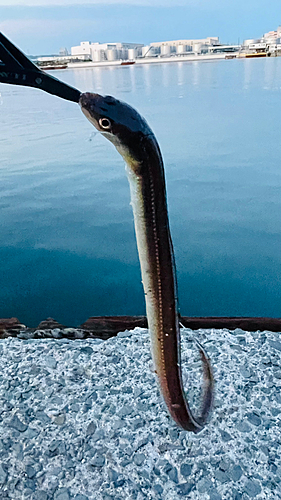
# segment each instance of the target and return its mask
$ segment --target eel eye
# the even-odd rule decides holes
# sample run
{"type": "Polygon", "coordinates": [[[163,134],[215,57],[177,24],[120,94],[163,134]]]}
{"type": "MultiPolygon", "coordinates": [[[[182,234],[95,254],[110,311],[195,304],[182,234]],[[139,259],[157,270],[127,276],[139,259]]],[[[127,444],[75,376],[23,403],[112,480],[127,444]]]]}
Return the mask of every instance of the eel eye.
{"type": "Polygon", "coordinates": [[[111,123],[109,119],[105,118],[100,118],[99,120],[99,124],[101,128],[109,130],[111,126],[111,123]]]}

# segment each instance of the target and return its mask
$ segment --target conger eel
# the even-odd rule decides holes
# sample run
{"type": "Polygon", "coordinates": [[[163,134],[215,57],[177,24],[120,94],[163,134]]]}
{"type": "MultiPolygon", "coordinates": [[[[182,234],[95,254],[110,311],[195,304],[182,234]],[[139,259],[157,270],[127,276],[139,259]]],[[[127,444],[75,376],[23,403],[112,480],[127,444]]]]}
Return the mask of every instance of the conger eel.
{"type": "Polygon", "coordinates": [[[203,349],[199,344],[200,353],[203,364],[204,383],[202,408],[200,416],[195,418],[190,409],[183,387],[180,359],[180,331],[177,298],[177,289],[173,247],[169,228],[164,169],[160,148],[152,131],[143,117],[132,107],[110,96],[103,96],[91,93],[83,93],[79,102],[83,112],[96,129],[112,142],[125,161],[130,187],[137,243],[146,303],[146,309],[151,341],[151,346],[154,368],[159,380],[161,391],[170,414],[176,423],[185,430],[197,433],[202,429],[206,421],[212,405],[214,386],[214,381],[209,361],[203,349]]]}

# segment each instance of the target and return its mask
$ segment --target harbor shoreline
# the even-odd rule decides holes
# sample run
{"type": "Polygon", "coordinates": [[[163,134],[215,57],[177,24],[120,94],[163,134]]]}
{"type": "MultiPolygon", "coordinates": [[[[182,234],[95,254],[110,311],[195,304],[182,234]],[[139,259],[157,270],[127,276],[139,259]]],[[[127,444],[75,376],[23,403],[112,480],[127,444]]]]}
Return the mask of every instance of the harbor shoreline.
{"type": "Polygon", "coordinates": [[[147,64],[175,63],[183,62],[206,61],[219,60],[226,59],[226,54],[209,54],[207,55],[195,55],[168,57],[149,57],[137,59],[133,61],[129,61],[125,65],[123,60],[107,61],[89,61],[73,63],[68,63],[67,67],[66,69],[89,68],[97,67],[120,66],[147,64]]]}

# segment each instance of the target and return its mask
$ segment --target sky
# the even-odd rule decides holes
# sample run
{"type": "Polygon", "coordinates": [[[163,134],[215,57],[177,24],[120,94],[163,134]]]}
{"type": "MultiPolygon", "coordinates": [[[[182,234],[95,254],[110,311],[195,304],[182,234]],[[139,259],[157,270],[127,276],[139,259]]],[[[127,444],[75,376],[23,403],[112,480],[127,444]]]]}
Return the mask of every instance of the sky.
{"type": "Polygon", "coordinates": [[[134,42],[147,44],[154,41],[181,39],[204,38],[208,36],[218,36],[222,43],[237,43],[247,38],[260,38],[266,31],[275,30],[281,23],[281,0],[272,0],[265,6],[264,0],[204,0],[106,0],[0,0],[0,31],[26,53],[30,55],[57,54],[61,48],[66,47],[69,51],[72,46],[79,45],[81,41],[104,42],[134,42]]]}

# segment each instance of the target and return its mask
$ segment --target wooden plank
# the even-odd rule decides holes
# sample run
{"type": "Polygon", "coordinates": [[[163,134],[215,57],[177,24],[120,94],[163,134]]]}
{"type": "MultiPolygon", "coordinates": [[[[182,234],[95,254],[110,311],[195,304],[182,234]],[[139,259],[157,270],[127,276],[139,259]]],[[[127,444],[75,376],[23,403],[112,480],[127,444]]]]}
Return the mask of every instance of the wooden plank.
{"type": "MultiPolygon", "coordinates": [[[[217,329],[223,329],[223,328],[231,330],[238,328],[248,331],[267,330],[277,332],[281,332],[281,319],[273,318],[259,318],[251,317],[247,318],[239,317],[189,317],[183,316],[180,320],[185,327],[195,330],[203,328],[204,329],[208,329],[212,328],[217,329]]],[[[113,317],[91,317],[80,327],[95,333],[107,333],[117,334],[119,331],[130,330],[138,326],[138,327],[147,328],[147,321],[145,316],[117,316],[113,317]]]]}
{"type": "Polygon", "coordinates": [[[185,326],[194,330],[201,329],[199,328],[208,329],[212,328],[217,329],[223,329],[234,330],[237,328],[247,331],[255,331],[259,330],[262,331],[266,330],[276,332],[281,332],[281,318],[251,317],[198,317],[194,318],[190,317],[181,317],[181,323],[185,326]]]}
{"type": "MultiPolygon", "coordinates": [[[[226,329],[233,330],[237,328],[248,331],[267,330],[275,332],[281,332],[281,318],[237,317],[187,317],[183,316],[180,320],[184,326],[193,330],[204,329],[226,329]]],[[[91,317],[84,323],[78,327],[83,333],[83,338],[90,338],[97,337],[105,340],[111,337],[116,336],[118,332],[134,329],[136,327],[147,328],[147,320],[145,316],[105,316],[103,317],[91,317]]],[[[75,338],[76,333],[74,328],[67,328],[54,320],[50,318],[41,322],[37,328],[29,328],[24,325],[16,318],[9,318],[5,319],[0,319],[0,338],[19,335],[20,331],[33,332],[40,330],[40,335],[35,334],[35,338],[49,338],[51,333],[44,335],[44,331],[58,329],[62,331],[62,336],[68,338],[75,338]]]]}

